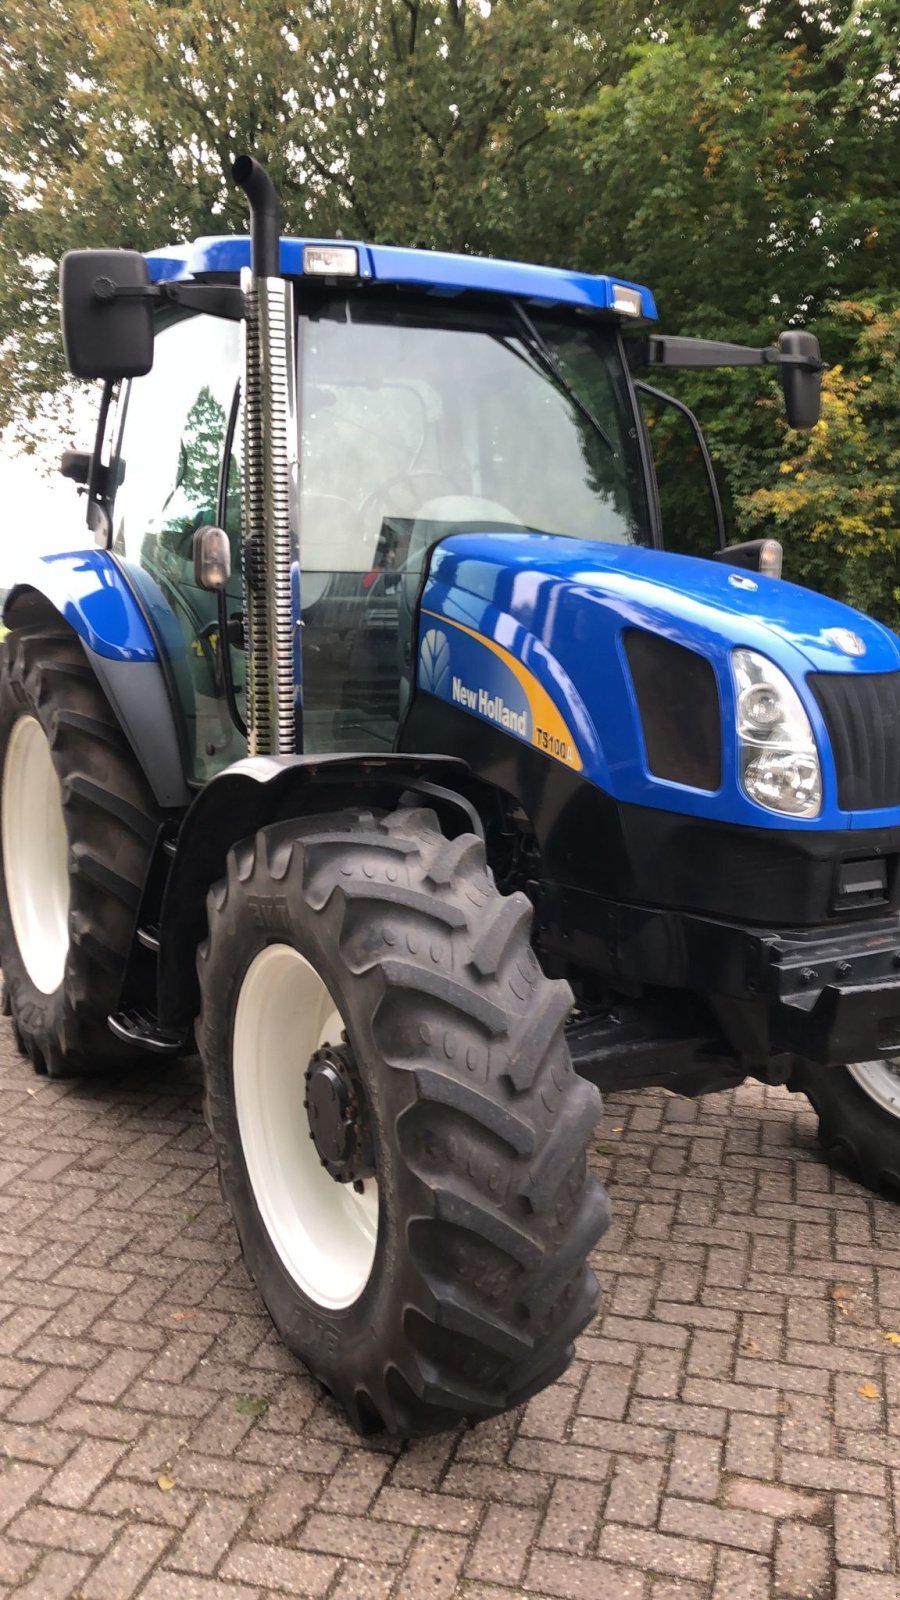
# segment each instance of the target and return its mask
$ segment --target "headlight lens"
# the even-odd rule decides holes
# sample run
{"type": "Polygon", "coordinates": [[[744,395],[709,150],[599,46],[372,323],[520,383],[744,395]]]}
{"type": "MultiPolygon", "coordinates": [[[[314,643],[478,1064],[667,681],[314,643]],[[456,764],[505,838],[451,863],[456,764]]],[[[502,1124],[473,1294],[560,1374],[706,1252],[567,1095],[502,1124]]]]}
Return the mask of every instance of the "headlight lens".
{"type": "Polygon", "coordinates": [[[822,802],[821,768],[810,721],[797,693],[784,673],[761,655],[746,649],[737,649],[732,657],[737,693],[737,715],[743,789],[752,800],[770,810],[795,816],[818,817],[822,802]]]}

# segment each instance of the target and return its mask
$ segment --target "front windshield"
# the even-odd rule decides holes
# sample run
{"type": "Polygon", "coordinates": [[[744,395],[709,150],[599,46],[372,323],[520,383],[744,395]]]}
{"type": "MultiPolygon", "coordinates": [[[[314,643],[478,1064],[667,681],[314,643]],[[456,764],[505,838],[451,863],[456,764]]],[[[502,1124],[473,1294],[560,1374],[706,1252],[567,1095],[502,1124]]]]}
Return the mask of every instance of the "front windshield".
{"type": "Polygon", "coordinates": [[[299,347],[302,454],[300,520],[303,573],[402,569],[432,542],[458,529],[523,529],[617,543],[647,543],[649,522],[635,432],[615,330],[528,309],[524,317],[505,301],[491,308],[446,305],[433,296],[397,301],[356,293],[327,296],[301,314],[299,347]]]}

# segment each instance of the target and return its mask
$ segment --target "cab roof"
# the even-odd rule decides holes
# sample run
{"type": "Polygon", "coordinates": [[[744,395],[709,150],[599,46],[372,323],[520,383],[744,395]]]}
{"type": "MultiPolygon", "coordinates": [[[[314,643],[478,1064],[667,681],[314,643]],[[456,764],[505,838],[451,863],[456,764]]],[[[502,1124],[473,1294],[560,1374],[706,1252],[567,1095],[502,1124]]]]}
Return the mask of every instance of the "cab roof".
{"type": "MultiPolygon", "coordinates": [[[[280,268],[285,276],[303,277],[306,246],[355,249],[358,256],[357,279],[413,288],[449,298],[467,291],[499,294],[551,305],[564,305],[622,314],[630,320],[656,320],[656,306],[651,290],[627,280],[496,259],[344,241],[281,238],[280,268]],[[626,304],[616,289],[633,291],[626,304]]],[[[190,279],[211,274],[234,274],[250,263],[250,236],[210,236],[146,253],[152,282],[190,279]]]]}

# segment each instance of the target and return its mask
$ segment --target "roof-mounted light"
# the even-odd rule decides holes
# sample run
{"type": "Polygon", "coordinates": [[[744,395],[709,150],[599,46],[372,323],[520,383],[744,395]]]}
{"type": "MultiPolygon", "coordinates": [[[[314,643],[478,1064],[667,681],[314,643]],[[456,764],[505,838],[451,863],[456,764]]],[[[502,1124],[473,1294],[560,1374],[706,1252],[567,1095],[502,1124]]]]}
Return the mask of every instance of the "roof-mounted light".
{"type": "Polygon", "coordinates": [[[357,247],[346,245],[329,245],[307,244],[303,250],[303,272],[308,275],[335,276],[358,276],[359,268],[357,247]]]}
{"type": "Polygon", "coordinates": [[[643,312],[643,304],[641,291],[613,282],[613,310],[621,314],[631,316],[641,316],[643,312]]]}

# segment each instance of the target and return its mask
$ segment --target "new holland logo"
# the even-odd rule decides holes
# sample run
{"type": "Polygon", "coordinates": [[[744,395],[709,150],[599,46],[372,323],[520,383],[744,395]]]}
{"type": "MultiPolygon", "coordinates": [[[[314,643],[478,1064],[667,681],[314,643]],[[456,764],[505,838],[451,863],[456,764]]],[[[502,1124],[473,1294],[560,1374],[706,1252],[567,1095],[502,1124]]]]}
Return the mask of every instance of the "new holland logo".
{"type": "Polygon", "coordinates": [[[458,676],[452,678],[452,699],[470,711],[474,711],[503,727],[524,737],[528,738],[528,718],[526,710],[519,713],[510,708],[499,694],[492,696],[483,688],[474,689],[464,684],[458,676]]]}

